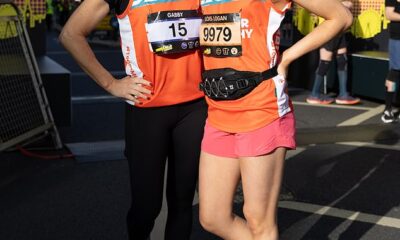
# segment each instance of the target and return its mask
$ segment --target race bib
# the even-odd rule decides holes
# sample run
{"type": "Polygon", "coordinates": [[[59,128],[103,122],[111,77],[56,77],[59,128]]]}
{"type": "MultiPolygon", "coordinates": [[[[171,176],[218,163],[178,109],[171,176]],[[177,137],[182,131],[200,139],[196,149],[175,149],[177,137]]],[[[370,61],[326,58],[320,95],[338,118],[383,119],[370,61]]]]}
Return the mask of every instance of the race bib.
{"type": "Polygon", "coordinates": [[[164,11],[148,14],[148,20],[146,24],[147,37],[151,51],[157,54],[182,53],[194,50],[199,47],[199,29],[202,21],[196,10],[184,10],[180,11],[164,11]]]}
{"type": "Polygon", "coordinates": [[[200,45],[204,55],[208,56],[219,57],[237,57],[242,55],[241,21],[240,13],[231,13],[229,14],[220,14],[204,15],[202,23],[200,29],[200,45]]]}

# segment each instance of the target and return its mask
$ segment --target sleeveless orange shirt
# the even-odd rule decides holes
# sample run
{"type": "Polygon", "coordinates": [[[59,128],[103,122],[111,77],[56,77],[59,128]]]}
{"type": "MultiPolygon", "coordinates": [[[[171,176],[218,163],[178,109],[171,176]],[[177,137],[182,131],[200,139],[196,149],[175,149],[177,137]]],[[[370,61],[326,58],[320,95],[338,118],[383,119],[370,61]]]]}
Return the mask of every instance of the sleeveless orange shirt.
{"type": "MultiPolygon", "coordinates": [[[[241,56],[216,57],[204,55],[203,59],[206,70],[221,68],[231,68],[242,71],[247,71],[262,72],[278,64],[279,28],[280,24],[284,17],[284,10],[275,9],[270,0],[202,0],[201,3],[203,15],[240,13],[240,24],[242,52],[241,56]]],[[[229,132],[248,132],[262,127],[291,111],[292,111],[292,105],[287,94],[286,82],[281,76],[277,76],[269,80],[264,81],[251,92],[240,99],[223,101],[215,101],[206,97],[209,106],[208,111],[208,120],[211,125],[218,129],[229,132]]],[[[289,1],[285,8],[290,7],[289,1]]]]}
{"type": "MultiPolygon", "coordinates": [[[[199,0],[130,0],[128,7],[118,18],[121,38],[121,46],[124,58],[125,68],[127,75],[141,77],[151,82],[153,87],[153,95],[150,100],[143,100],[143,104],[136,106],[141,107],[153,107],[173,105],[201,98],[203,95],[198,86],[201,79],[202,63],[199,50],[193,50],[186,53],[157,55],[151,51],[147,35],[146,26],[149,14],[156,13],[160,11],[181,10],[199,10],[199,0]]],[[[183,29],[177,29],[178,31],[183,29]]]]}

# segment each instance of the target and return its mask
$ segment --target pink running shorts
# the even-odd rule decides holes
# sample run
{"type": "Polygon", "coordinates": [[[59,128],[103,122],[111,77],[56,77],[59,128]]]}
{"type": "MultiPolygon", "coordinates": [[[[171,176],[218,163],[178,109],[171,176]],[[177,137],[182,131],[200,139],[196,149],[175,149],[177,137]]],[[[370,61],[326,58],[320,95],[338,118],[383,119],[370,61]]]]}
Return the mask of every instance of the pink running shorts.
{"type": "Polygon", "coordinates": [[[221,131],[213,127],[206,122],[201,149],[205,152],[216,156],[232,158],[245,157],[252,157],[264,155],[272,152],[279,147],[284,147],[288,149],[296,149],[295,134],[295,121],[294,114],[290,112],[267,125],[253,131],[241,133],[232,133],[221,131]]]}

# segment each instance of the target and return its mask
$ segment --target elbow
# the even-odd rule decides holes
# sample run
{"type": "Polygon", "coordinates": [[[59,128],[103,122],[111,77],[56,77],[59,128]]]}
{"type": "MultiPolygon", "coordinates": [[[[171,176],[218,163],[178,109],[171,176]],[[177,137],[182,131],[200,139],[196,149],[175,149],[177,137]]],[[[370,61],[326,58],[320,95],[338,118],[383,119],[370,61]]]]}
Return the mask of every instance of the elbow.
{"type": "Polygon", "coordinates": [[[332,16],[332,22],[333,26],[335,26],[338,33],[342,33],[347,31],[351,26],[353,23],[353,16],[351,12],[347,8],[343,7],[337,9],[335,16],[332,16]]]}
{"type": "Polygon", "coordinates": [[[353,16],[350,11],[346,9],[345,14],[343,18],[343,32],[350,28],[353,22],[353,16]]]}
{"type": "Polygon", "coordinates": [[[68,44],[74,42],[74,38],[75,40],[77,36],[77,34],[69,29],[70,28],[64,27],[58,37],[59,42],[66,48],[68,47],[68,44]]]}
{"type": "Polygon", "coordinates": [[[65,46],[68,41],[67,39],[70,38],[70,35],[66,29],[64,28],[61,32],[58,37],[59,42],[65,47],[65,46]]]}

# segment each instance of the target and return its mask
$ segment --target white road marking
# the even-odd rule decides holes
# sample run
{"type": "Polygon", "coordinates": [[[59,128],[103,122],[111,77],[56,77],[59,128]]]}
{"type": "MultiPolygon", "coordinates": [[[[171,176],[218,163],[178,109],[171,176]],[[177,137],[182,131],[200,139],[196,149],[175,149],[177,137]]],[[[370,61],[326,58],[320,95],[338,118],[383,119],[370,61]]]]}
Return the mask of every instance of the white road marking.
{"type": "Polygon", "coordinates": [[[379,144],[367,142],[338,142],[335,144],[344,145],[360,147],[365,147],[381,149],[391,150],[396,151],[400,151],[400,147],[397,143],[397,145],[391,145],[379,144]]]}
{"type": "Polygon", "coordinates": [[[337,203],[341,201],[357,189],[365,181],[383,164],[387,157],[386,154],[382,159],[351,188],[341,196],[326,206],[305,203],[285,201],[279,202],[279,207],[300,211],[312,213],[313,214],[300,220],[292,225],[281,234],[282,239],[292,239],[296,235],[296,239],[300,239],[319,221],[322,216],[332,216],[350,220],[372,223],[382,225],[395,226],[396,228],[400,228],[400,219],[392,218],[352,211],[339,209],[334,207],[337,203]]]}
{"type": "Polygon", "coordinates": [[[366,111],[373,109],[373,107],[366,107],[350,105],[336,105],[338,104],[321,105],[315,104],[315,105],[304,102],[294,101],[291,102],[295,105],[305,106],[316,107],[332,108],[343,109],[366,110],[368,110],[366,111]]]}
{"type": "Polygon", "coordinates": [[[362,113],[344,121],[338,124],[337,126],[348,126],[357,125],[377,115],[381,114],[384,110],[385,106],[383,105],[381,105],[377,107],[371,109],[366,112],[362,113]]]}
{"type": "Polygon", "coordinates": [[[319,205],[306,203],[287,201],[283,201],[279,203],[279,207],[282,208],[294,210],[311,213],[318,215],[329,216],[336,217],[349,220],[362,222],[374,224],[383,226],[387,227],[400,228],[400,219],[396,218],[383,216],[372,214],[341,209],[333,207],[319,205]]]}

